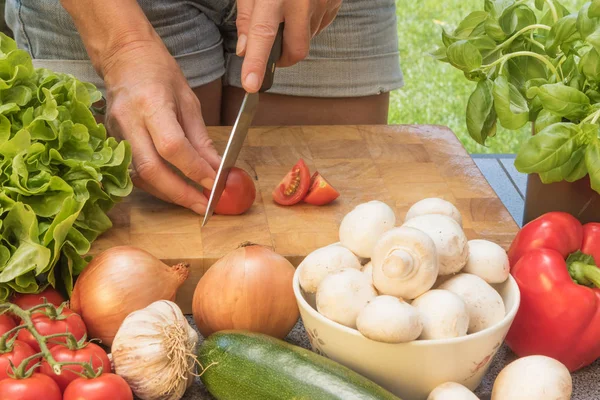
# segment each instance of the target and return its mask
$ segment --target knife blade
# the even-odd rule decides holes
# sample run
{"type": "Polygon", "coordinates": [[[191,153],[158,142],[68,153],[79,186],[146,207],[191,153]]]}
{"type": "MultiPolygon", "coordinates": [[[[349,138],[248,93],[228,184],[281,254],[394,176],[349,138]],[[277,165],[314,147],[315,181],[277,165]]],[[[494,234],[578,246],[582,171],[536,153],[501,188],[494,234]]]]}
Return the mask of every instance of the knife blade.
{"type": "Polygon", "coordinates": [[[259,100],[259,93],[264,92],[271,88],[273,83],[276,63],[279,59],[281,55],[284,23],[280,23],[267,63],[263,82],[258,92],[254,93],[250,93],[246,92],[239,111],[238,115],[234,124],[216,176],[215,183],[211,192],[206,212],[201,226],[204,227],[214,212],[216,205],[220,199],[226,184],[227,178],[231,169],[235,165],[238,156],[240,152],[257,109],[259,100]]]}

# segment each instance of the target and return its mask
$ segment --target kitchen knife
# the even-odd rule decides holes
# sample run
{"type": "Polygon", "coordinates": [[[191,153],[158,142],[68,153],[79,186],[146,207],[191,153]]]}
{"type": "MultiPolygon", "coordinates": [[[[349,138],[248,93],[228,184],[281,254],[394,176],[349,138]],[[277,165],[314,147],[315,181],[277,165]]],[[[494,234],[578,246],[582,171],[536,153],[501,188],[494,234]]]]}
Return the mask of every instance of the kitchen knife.
{"type": "Polygon", "coordinates": [[[238,115],[234,124],[218,170],[213,189],[210,195],[206,212],[203,220],[202,227],[204,226],[212,215],[225,187],[229,172],[235,164],[244,142],[256,111],[258,104],[260,92],[264,92],[271,88],[274,77],[276,62],[280,59],[282,48],[282,39],[284,23],[280,23],[267,63],[263,82],[261,87],[257,93],[246,93],[242,102],[238,115]]]}

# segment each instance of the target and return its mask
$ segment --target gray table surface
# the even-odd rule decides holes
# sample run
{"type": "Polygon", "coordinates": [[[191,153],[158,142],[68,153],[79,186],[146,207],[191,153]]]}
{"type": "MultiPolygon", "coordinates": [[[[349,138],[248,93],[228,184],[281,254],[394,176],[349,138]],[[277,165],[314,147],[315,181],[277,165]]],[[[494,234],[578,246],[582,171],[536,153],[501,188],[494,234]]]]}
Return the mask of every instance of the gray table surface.
{"type": "MultiPolygon", "coordinates": [[[[474,160],[490,184],[516,221],[520,226],[524,204],[526,177],[516,171],[513,164],[514,156],[508,155],[487,155],[477,156],[473,155],[474,160]]],[[[593,364],[573,374],[573,400],[589,400],[600,399],[600,359],[593,364]]],[[[477,396],[482,400],[488,399],[495,378],[501,369],[517,357],[505,345],[500,348],[493,361],[490,368],[476,392],[477,396]]],[[[189,388],[182,400],[214,400],[197,377],[193,385],[189,388]]],[[[310,349],[310,344],[300,320],[286,338],[287,342],[310,349]]],[[[195,327],[192,317],[188,316],[190,323],[195,327]]]]}

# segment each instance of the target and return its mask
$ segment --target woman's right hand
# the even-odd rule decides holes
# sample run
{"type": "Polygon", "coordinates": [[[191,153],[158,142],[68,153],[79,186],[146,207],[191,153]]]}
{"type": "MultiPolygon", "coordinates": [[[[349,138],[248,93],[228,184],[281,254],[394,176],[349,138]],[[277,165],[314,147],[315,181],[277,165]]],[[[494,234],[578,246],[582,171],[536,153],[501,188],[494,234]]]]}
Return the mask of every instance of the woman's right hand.
{"type": "Polygon", "coordinates": [[[133,157],[133,180],[135,185],[161,199],[190,209],[199,214],[205,214],[208,200],[201,192],[173,170],[169,163],[191,180],[211,190],[221,160],[208,135],[202,116],[199,100],[189,86],[177,63],[162,43],[150,40],[128,43],[104,61],[102,68],[107,90],[107,106],[106,125],[111,135],[131,142],[133,157]]]}

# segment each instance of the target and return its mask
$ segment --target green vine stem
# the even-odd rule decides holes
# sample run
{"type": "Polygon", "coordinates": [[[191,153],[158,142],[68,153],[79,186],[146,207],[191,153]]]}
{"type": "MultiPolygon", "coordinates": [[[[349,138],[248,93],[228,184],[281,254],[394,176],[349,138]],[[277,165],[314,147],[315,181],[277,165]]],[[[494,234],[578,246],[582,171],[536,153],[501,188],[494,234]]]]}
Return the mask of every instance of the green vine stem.
{"type": "Polygon", "coordinates": [[[552,72],[552,73],[558,77],[560,76],[555,66],[546,58],[540,54],[528,51],[518,51],[520,52],[511,53],[504,56],[500,58],[489,64],[481,66],[480,68],[483,69],[491,68],[498,64],[503,63],[509,60],[509,59],[521,56],[528,56],[536,58],[545,63],[552,72]]]}
{"type": "MultiPolygon", "coordinates": [[[[85,370],[88,363],[71,363],[59,362],[55,360],[50,351],[47,344],[54,338],[63,337],[67,337],[67,344],[70,341],[78,342],[71,333],[61,333],[44,336],[39,333],[35,327],[32,320],[31,315],[42,310],[53,319],[61,319],[62,305],[57,309],[51,304],[47,303],[41,304],[33,307],[28,310],[24,310],[12,303],[4,303],[0,305],[0,313],[9,312],[21,319],[21,325],[2,335],[0,339],[0,344],[5,345],[8,338],[11,333],[20,329],[27,329],[39,344],[40,352],[30,357],[31,359],[43,357],[51,367],[55,374],[60,375],[64,365],[71,364],[77,364],[82,366],[85,370]]],[[[26,366],[31,360],[26,359],[18,366],[17,373],[24,373],[26,366]]]]}

